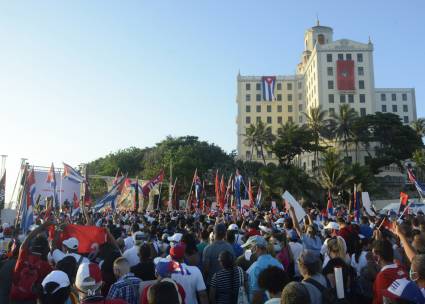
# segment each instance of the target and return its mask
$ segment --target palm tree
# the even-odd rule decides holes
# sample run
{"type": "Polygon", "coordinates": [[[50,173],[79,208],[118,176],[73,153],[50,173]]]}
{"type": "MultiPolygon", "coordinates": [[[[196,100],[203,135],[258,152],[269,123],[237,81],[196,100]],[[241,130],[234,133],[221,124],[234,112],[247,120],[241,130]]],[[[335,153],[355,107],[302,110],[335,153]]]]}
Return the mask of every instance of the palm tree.
{"type": "Polygon", "coordinates": [[[422,137],[421,138],[425,136],[425,120],[424,118],[420,118],[412,122],[411,127],[414,129],[418,136],[422,137]]]}
{"type": "Polygon", "coordinates": [[[342,104],[339,108],[338,114],[334,113],[330,116],[335,122],[335,129],[334,131],[337,139],[341,140],[345,148],[346,157],[348,157],[348,145],[349,141],[353,138],[353,132],[352,127],[354,122],[358,115],[356,111],[347,104],[342,104]]]}
{"type": "Polygon", "coordinates": [[[321,165],[319,168],[319,175],[317,179],[318,183],[325,189],[329,189],[333,193],[340,191],[347,187],[354,178],[349,174],[346,166],[343,160],[342,160],[339,152],[332,148],[329,148],[326,152],[322,154],[321,165]]]}
{"type": "Polygon", "coordinates": [[[327,125],[327,121],[325,118],[327,114],[327,110],[322,110],[320,106],[316,107],[313,107],[309,108],[307,113],[302,113],[305,115],[307,122],[307,126],[313,131],[315,139],[315,143],[316,149],[314,153],[314,159],[316,164],[318,164],[319,141],[327,125]]]}
{"type": "Polygon", "coordinates": [[[247,129],[245,135],[246,137],[244,142],[246,145],[251,147],[251,152],[250,159],[251,161],[254,149],[258,152],[259,151],[263,160],[265,166],[266,162],[264,154],[264,148],[272,144],[275,138],[271,131],[270,127],[259,120],[255,126],[251,124],[247,129]]]}

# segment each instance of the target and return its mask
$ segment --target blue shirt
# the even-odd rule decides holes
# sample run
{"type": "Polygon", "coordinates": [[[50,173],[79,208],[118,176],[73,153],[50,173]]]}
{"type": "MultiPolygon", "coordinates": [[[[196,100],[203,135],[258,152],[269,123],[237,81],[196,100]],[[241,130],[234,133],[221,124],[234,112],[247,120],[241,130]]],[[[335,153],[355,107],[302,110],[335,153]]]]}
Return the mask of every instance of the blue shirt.
{"type": "Polygon", "coordinates": [[[126,301],[130,304],[139,304],[139,287],[142,279],[135,277],[133,273],[128,273],[117,280],[111,287],[108,294],[107,299],[114,299],[118,298],[126,301]]]}
{"type": "Polygon", "coordinates": [[[253,295],[257,292],[261,290],[259,286],[258,285],[258,278],[261,272],[265,269],[271,266],[275,266],[281,269],[283,269],[283,267],[282,263],[268,254],[265,254],[258,257],[257,261],[252,264],[248,269],[247,272],[248,276],[249,296],[250,302],[252,299],[253,295]]]}
{"type": "Polygon", "coordinates": [[[360,227],[360,231],[359,229],[360,234],[361,234],[367,239],[371,239],[373,235],[373,229],[367,224],[361,224],[360,227]]]}
{"type": "Polygon", "coordinates": [[[322,243],[321,239],[317,236],[316,236],[313,238],[312,238],[306,234],[303,234],[301,238],[301,240],[303,244],[304,249],[312,250],[314,252],[318,254],[320,254],[321,246],[322,248],[322,243]]]}

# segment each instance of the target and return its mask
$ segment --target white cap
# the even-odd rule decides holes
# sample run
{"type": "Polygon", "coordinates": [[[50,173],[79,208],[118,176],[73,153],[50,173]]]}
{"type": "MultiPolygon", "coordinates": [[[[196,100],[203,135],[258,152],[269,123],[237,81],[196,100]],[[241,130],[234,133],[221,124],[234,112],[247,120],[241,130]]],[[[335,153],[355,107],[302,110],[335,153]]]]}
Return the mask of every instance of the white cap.
{"type": "Polygon", "coordinates": [[[329,222],[324,228],[324,229],[328,229],[339,230],[339,224],[338,224],[335,222],[329,222]]]}
{"type": "Polygon", "coordinates": [[[59,290],[59,289],[64,288],[70,286],[70,283],[68,275],[64,272],[59,270],[55,270],[51,272],[43,279],[42,284],[43,288],[45,288],[48,283],[53,282],[54,282],[60,285],[49,294],[53,294],[59,290]]]}
{"type": "Polygon", "coordinates": [[[233,224],[235,223],[231,224],[230,224],[227,230],[233,231],[237,231],[239,230],[239,226],[238,228],[237,224],[233,224]]]}
{"type": "Polygon", "coordinates": [[[183,235],[180,233],[176,233],[170,237],[168,237],[168,241],[170,242],[174,242],[177,243],[181,241],[183,235]]]}
{"type": "Polygon", "coordinates": [[[78,249],[79,241],[74,237],[70,237],[72,238],[69,238],[63,241],[63,245],[64,245],[68,248],[74,250],[78,249]]]}
{"type": "Polygon", "coordinates": [[[283,224],[284,222],[284,218],[280,218],[274,223],[277,224],[283,224]]]}

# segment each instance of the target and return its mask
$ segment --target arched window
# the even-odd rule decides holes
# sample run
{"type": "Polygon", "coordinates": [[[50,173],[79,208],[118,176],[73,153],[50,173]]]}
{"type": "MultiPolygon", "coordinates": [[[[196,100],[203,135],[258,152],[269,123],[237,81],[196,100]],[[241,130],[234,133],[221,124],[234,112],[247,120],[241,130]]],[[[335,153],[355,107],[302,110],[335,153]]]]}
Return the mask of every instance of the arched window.
{"type": "Polygon", "coordinates": [[[319,34],[318,37],[318,42],[320,45],[324,44],[324,39],[325,41],[324,36],[323,34],[319,34]]]}

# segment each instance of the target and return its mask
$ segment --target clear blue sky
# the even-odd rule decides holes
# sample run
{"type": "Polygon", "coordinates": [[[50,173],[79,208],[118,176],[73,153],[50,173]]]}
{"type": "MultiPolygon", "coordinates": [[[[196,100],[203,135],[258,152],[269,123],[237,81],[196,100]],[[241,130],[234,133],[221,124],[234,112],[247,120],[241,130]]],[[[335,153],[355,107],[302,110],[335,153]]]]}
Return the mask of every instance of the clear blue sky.
{"type": "Polygon", "coordinates": [[[238,70],[247,75],[293,74],[303,47],[303,34],[307,28],[314,25],[317,13],[322,24],[334,27],[334,39],[346,38],[366,43],[369,35],[374,43],[375,81],[376,87],[416,87],[418,116],[425,116],[425,109],[422,102],[425,96],[425,66],[423,58],[425,46],[425,22],[423,16],[425,1],[328,1],[294,1],[200,0],[116,1],[75,0],[71,1],[0,1],[0,131],[0,154],[8,154],[8,197],[15,179],[20,157],[27,157],[32,164],[48,165],[53,161],[59,166],[62,160],[74,165],[89,161],[121,148],[153,146],[167,135],[177,136],[191,134],[217,144],[229,152],[236,147],[236,77],[238,70]]]}

